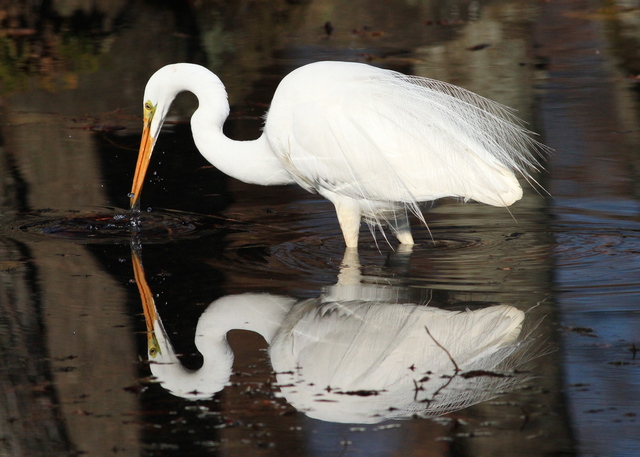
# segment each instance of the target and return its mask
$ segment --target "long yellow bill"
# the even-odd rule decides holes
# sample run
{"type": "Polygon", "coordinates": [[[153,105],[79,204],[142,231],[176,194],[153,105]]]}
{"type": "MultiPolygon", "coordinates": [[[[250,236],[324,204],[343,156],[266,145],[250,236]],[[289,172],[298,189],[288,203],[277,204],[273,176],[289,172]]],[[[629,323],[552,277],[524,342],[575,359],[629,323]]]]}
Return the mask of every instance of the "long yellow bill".
{"type": "Polygon", "coordinates": [[[151,123],[155,109],[151,110],[145,109],[144,124],[138,158],[135,171],[130,197],[130,203],[131,209],[138,208],[140,196],[152,153],[154,144],[154,139],[151,135],[150,129],[151,123]]]}
{"type": "Polygon", "coordinates": [[[160,346],[155,335],[154,324],[157,318],[155,304],[152,293],[146,279],[143,266],[140,258],[136,251],[132,249],[132,260],[134,271],[134,275],[140,295],[147,329],[148,347],[148,352],[151,357],[155,357],[159,353],[161,353],[160,346]]]}

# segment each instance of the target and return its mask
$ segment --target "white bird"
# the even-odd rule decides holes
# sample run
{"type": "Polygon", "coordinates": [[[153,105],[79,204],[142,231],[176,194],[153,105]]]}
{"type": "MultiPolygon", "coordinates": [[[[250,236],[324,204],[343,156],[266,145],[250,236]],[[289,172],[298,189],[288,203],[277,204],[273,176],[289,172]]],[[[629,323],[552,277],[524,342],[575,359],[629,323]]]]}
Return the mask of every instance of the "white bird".
{"type": "Polygon", "coordinates": [[[183,63],[164,66],[149,79],[144,92],[144,128],[131,193],[131,207],[136,208],[153,149],[172,102],[179,92],[190,91],[198,98],[199,106],[191,118],[192,133],[197,148],[208,161],[227,175],[248,183],[264,185],[298,184],[310,192],[316,192],[333,202],[347,247],[357,247],[361,218],[373,226],[389,226],[402,244],[413,244],[409,221],[410,212],[425,222],[418,203],[445,197],[473,200],[494,206],[509,206],[523,197],[517,174],[532,182],[531,172],[540,167],[536,156],[548,149],[535,140],[506,107],[461,88],[440,81],[398,73],[364,64],[345,62],[317,62],[296,69],[282,80],[275,93],[260,138],[249,141],[233,141],[221,130],[230,110],[224,85],[215,74],[198,65],[183,63]]]}
{"type": "Polygon", "coordinates": [[[185,368],[176,355],[157,313],[138,258],[134,252],[134,266],[148,328],[150,367],[153,374],[165,389],[177,396],[193,400],[210,398],[226,386],[231,376],[234,356],[225,336],[232,329],[250,330],[261,334],[269,345],[269,355],[280,393],[292,406],[310,417],[332,422],[375,423],[388,419],[441,415],[494,397],[518,385],[524,379],[514,370],[528,360],[524,352],[530,345],[520,336],[525,314],[514,307],[501,305],[475,310],[453,311],[398,301],[403,292],[396,287],[367,284],[357,294],[359,273],[353,264],[342,270],[340,281],[320,297],[299,302],[289,297],[250,293],[223,297],[211,303],[200,317],[196,328],[195,345],[203,357],[203,366],[195,371],[185,368]]]}

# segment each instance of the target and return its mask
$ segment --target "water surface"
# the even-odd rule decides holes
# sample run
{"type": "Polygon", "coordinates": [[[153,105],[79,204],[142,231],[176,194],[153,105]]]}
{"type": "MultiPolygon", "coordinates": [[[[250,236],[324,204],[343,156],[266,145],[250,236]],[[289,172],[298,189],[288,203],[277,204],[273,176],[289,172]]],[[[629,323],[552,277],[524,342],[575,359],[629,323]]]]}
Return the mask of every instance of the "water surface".
{"type": "MultiPolygon", "coordinates": [[[[451,4],[444,2],[290,2],[279,5],[240,2],[226,8],[207,1],[189,6],[126,2],[74,11],[46,5],[40,13],[13,11],[3,24],[0,85],[0,350],[0,454],[5,455],[360,455],[568,455],[629,456],[637,454],[640,260],[638,180],[637,9],[631,5],[565,1],[555,2],[504,1],[451,4]],[[415,224],[416,246],[408,252],[363,228],[358,256],[345,250],[331,204],[297,187],[254,187],[223,176],[197,154],[187,123],[196,101],[187,95],[178,100],[158,142],[144,190],[139,225],[132,229],[127,201],[141,130],[141,96],[146,79],[166,62],[191,61],[211,67],[227,85],[233,112],[224,129],[235,139],[257,138],[265,110],[280,79],[294,67],[321,59],[358,61],[453,82],[510,106],[555,150],[538,179],[552,196],[525,185],[525,198],[508,210],[444,200],[424,209],[429,231],[415,224]],[[277,341],[308,314],[370,313],[361,321],[372,326],[380,312],[395,316],[421,316],[425,309],[464,320],[465,313],[507,308],[524,319],[513,353],[484,365],[464,365],[453,348],[478,346],[469,335],[446,344],[452,352],[439,351],[436,320],[429,321],[412,347],[433,348],[444,372],[413,362],[386,371],[404,374],[409,390],[361,384],[349,391],[336,389],[359,364],[346,356],[359,348],[354,337],[330,381],[303,365],[277,371],[277,341]],[[169,341],[182,366],[195,371],[210,359],[198,341],[206,326],[250,327],[234,321],[244,308],[266,338],[250,330],[231,330],[227,337],[234,356],[231,366],[214,363],[221,379],[180,394],[155,369],[162,364],[149,351],[154,341],[169,341]],[[395,405],[365,409],[388,398],[399,391],[395,405]],[[311,400],[302,398],[294,383],[311,387],[311,400]],[[437,399],[457,397],[439,411],[437,399]]],[[[367,353],[399,345],[416,319],[410,318],[386,344],[382,337],[369,340],[367,353]]],[[[331,322],[332,343],[352,332],[331,322]]]]}

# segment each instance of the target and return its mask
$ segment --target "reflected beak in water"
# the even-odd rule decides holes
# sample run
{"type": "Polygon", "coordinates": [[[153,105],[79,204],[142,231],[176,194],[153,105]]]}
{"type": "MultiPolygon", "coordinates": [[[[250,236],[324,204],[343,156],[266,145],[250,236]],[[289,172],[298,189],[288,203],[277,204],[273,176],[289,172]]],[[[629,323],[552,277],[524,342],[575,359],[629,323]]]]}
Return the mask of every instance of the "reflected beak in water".
{"type": "Polygon", "coordinates": [[[162,353],[154,330],[154,324],[157,317],[156,314],[155,303],[144,273],[144,269],[139,255],[132,249],[132,260],[135,278],[141,298],[144,316],[147,329],[148,345],[148,352],[151,357],[155,357],[158,353],[162,353]]]}
{"type": "Polygon", "coordinates": [[[141,191],[150,161],[155,140],[151,133],[151,125],[155,111],[155,107],[150,102],[146,102],[144,110],[144,124],[138,158],[135,171],[130,197],[130,205],[131,209],[137,208],[139,205],[141,191]]]}

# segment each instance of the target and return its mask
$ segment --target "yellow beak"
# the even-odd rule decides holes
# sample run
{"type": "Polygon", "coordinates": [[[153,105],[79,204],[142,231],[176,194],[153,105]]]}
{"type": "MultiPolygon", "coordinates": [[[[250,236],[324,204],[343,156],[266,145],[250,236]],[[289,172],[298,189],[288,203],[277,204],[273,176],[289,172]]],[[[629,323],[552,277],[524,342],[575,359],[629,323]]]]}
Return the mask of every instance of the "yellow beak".
{"type": "Polygon", "coordinates": [[[161,352],[154,330],[154,324],[157,317],[156,312],[155,304],[151,290],[146,280],[141,260],[138,254],[132,249],[132,260],[134,271],[134,275],[140,295],[147,329],[148,345],[148,351],[150,356],[154,357],[161,352]]]}
{"type": "Polygon", "coordinates": [[[130,197],[130,203],[131,209],[136,208],[139,204],[140,195],[153,150],[154,140],[150,133],[150,127],[152,118],[152,114],[150,115],[145,115],[144,124],[139,153],[134,176],[130,197]]]}

